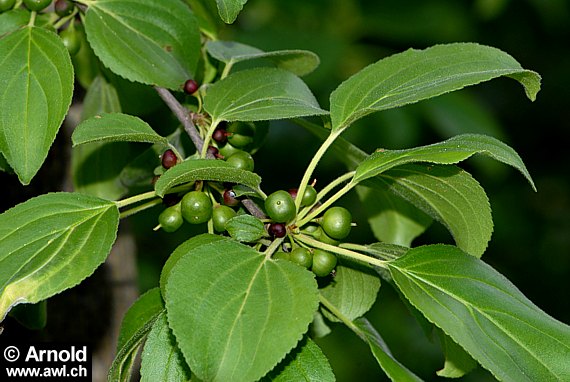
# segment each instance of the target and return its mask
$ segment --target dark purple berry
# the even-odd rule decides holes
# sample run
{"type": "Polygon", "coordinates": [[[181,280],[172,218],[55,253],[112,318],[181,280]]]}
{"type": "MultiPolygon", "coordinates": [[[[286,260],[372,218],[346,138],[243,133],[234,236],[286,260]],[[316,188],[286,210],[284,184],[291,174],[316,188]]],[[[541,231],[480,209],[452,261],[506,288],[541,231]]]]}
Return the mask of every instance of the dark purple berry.
{"type": "Polygon", "coordinates": [[[224,204],[228,206],[236,206],[239,204],[239,200],[238,200],[234,191],[230,189],[228,189],[224,191],[223,198],[224,204]]]}
{"type": "Polygon", "coordinates": [[[69,0],[57,0],[54,5],[54,9],[55,11],[58,16],[62,17],[70,15],[73,11],[74,6],[72,2],[69,0]]]}
{"type": "Polygon", "coordinates": [[[165,169],[169,169],[177,164],[178,159],[174,152],[170,149],[167,149],[162,155],[161,161],[162,165],[165,169]]]}
{"type": "Polygon", "coordinates": [[[289,193],[293,199],[296,199],[298,193],[298,189],[296,188],[292,188],[288,190],[289,193]]]}
{"type": "Polygon", "coordinates": [[[195,81],[196,80],[190,79],[186,81],[184,85],[184,92],[190,95],[194,93],[198,90],[199,86],[197,82],[195,81]]]}
{"type": "Polygon", "coordinates": [[[285,224],[281,223],[272,223],[271,225],[270,223],[268,230],[269,234],[273,237],[280,238],[285,237],[287,233],[287,230],[285,224]]]}
{"type": "Polygon", "coordinates": [[[213,139],[217,142],[221,144],[225,143],[227,140],[227,134],[225,130],[223,129],[217,128],[214,132],[212,136],[213,139]]]}
{"type": "Polygon", "coordinates": [[[207,153],[212,156],[216,158],[220,158],[219,151],[216,147],[212,146],[208,146],[207,153]]]}
{"type": "Polygon", "coordinates": [[[175,194],[166,194],[162,199],[163,204],[169,207],[178,204],[179,201],[180,203],[181,198],[179,195],[175,194]]]}

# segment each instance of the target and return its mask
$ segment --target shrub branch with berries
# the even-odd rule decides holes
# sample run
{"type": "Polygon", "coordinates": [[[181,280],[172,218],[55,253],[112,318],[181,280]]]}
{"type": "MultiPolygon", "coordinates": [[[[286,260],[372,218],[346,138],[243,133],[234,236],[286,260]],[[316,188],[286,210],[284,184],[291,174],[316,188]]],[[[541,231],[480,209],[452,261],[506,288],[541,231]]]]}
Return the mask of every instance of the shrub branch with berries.
{"type": "Polygon", "coordinates": [[[398,53],[371,64],[339,85],[330,96],[330,110],[323,110],[301,77],[316,69],[320,59],[312,52],[301,50],[265,51],[236,42],[217,39],[222,22],[233,23],[245,0],[217,0],[218,8],[177,0],[85,0],[69,1],[15,0],[0,2],[0,147],[5,171],[12,171],[23,184],[29,184],[39,170],[71,104],[75,81],[87,90],[81,122],[72,133],[75,192],[51,193],[27,200],[0,215],[0,317],[5,317],[15,305],[40,302],[83,281],[105,260],[115,240],[120,219],[161,207],[156,229],[174,233],[186,224],[201,228],[203,233],[190,237],[175,249],[162,268],[160,285],[141,296],[125,316],[109,381],[129,380],[135,356],[142,346],[142,380],[188,380],[192,376],[204,381],[335,380],[331,366],[314,339],[328,334],[332,322],[344,324],[367,344],[382,371],[393,381],[417,381],[418,377],[395,358],[365,314],[375,302],[381,283],[392,286],[423,326],[435,330],[449,351],[439,376],[462,376],[479,364],[501,381],[570,379],[570,329],[543,312],[504,277],[480,259],[490,240],[493,224],[488,199],[482,187],[457,164],[479,153],[515,168],[535,187],[526,167],[512,148],[490,136],[465,134],[438,143],[401,150],[379,149],[368,155],[340,135],[367,114],[407,105],[503,76],[519,81],[532,101],[540,89],[540,76],[498,49],[471,43],[456,43],[398,53]],[[255,165],[255,153],[264,144],[272,121],[285,119],[305,128],[321,143],[297,183],[266,194],[255,165]],[[136,106],[123,104],[126,83],[167,105],[180,125],[172,134],[160,134],[138,115],[136,106]],[[354,190],[385,205],[382,213],[375,215],[388,225],[374,228],[377,243],[354,243],[350,232],[369,223],[355,220],[341,198],[354,190]],[[433,244],[416,247],[411,242],[436,220],[449,230],[456,245],[433,244]],[[105,162],[119,173],[113,180],[89,178],[96,168],[87,158],[104,154],[110,144],[116,148],[113,160],[105,162]],[[317,183],[319,161],[329,151],[346,166],[330,184],[317,183]],[[238,63],[247,61],[248,69],[239,69],[238,63]]]}

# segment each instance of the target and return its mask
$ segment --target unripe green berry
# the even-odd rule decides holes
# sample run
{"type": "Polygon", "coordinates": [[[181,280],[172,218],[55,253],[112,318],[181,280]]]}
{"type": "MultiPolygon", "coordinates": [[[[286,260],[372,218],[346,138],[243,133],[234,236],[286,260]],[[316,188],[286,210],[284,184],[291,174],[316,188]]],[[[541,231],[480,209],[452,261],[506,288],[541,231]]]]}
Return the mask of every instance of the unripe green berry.
{"type": "Polygon", "coordinates": [[[265,201],[265,207],[266,211],[270,218],[276,222],[281,223],[286,223],[292,220],[296,215],[296,209],[294,201],[290,194],[286,191],[280,190],[269,195],[265,201]]]}
{"type": "Polygon", "coordinates": [[[4,12],[9,10],[13,8],[15,4],[16,0],[0,0],[0,12],[4,12]]]}
{"type": "Polygon", "coordinates": [[[248,153],[240,150],[234,154],[226,158],[226,162],[232,166],[236,168],[248,171],[254,171],[254,161],[252,156],[248,153]]]}
{"type": "Polygon", "coordinates": [[[35,11],[40,11],[44,9],[48,6],[49,6],[52,0],[23,0],[24,5],[30,10],[35,11]]]}
{"type": "Polygon", "coordinates": [[[301,206],[309,206],[316,202],[317,192],[313,186],[309,185],[306,186],[301,202],[301,206]]]}
{"type": "Polygon", "coordinates": [[[162,229],[167,232],[174,232],[180,228],[183,223],[183,219],[181,213],[181,209],[180,204],[176,204],[176,205],[169,207],[162,211],[158,218],[159,223],[162,229]]]}
{"type": "Polygon", "coordinates": [[[299,247],[292,250],[290,254],[290,259],[291,261],[308,269],[311,268],[313,261],[313,254],[306,248],[299,247]]]}
{"type": "Polygon", "coordinates": [[[341,242],[328,236],[320,226],[318,226],[314,232],[312,232],[313,237],[319,241],[323,243],[329,244],[332,245],[337,245],[341,242]]]}
{"type": "Polygon", "coordinates": [[[324,277],[330,274],[335,267],[337,263],[337,257],[333,253],[319,249],[314,249],[313,254],[313,258],[312,265],[311,269],[315,275],[320,277],[324,277]]]}
{"type": "Polygon", "coordinates": [[[78,33],[73,29],[68,28],[60,32],[59,36],[62,40],[70,55],[73,56],[80,50],[81,46],[81,39],[78,33]]]}
{"type": "Polygon", "coordinates": [[[197,191],[193,191],[185,194],[181,201],[181,210],[183,218],[191,224],[198,224],[207,222],[211,218],[213,206],[209,196],[203,192],[197,191]]]}
{"type": "Polygon", "coordinates": [[[352,215],[345,207],[333,207],[327,210],[324,214],[321,221],[321,225],[323,229],[327,235],[334,239],[341,240],[347,237],[351,230],[352,219],[352,215]]]}
{"type": "Polygon", "coordinates": [[[281,251],[277,251],[279,252],[274,253],[272,257],[275,260],[279,259],[286,260],[290,260],[290,253],[285,252],[281,251]]]}
{"type": "Polygon", "coordinates": [[[234,122],[228,126],[227,130],[227,138],[229,143],[235,147],[241,148],[246,146],[250,144],[254,141],[255,129],[254,125],[249,123],[243,122],[234,122]]]}
{"type": "Polygon", "coordinates": [[[216,232],[224,232],[226,229],[226,225],[227,221],[236,216],[236,212],[231,208],[227,206],[223,205],[217,205],[213,208],[212,217],[213,227],[216,232]]]}

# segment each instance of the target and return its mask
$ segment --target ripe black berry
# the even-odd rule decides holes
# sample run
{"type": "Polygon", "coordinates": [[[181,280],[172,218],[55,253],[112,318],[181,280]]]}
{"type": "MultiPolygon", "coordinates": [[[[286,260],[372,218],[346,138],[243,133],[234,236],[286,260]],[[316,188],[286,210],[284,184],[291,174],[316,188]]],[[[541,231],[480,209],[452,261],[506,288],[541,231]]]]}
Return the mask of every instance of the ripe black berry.
{"type": "Polygon", "coordinates": [[[72,2],[68,0],[57,0],[54,5],[54,8],[55,12],[58,16],[62,17],[70,15],[73,11],[74,6],[72,2]]]}
{"type": "Polygon", "coordinates": [[[227,134],[225,130],[220,128],[216,128],[212,136],[213,139],[217,142],[221,144],[225,143],[227,140],[227,134]]]}
{"type": "Polygon", "coordinates": [[[240,203],[234,191],[230,189],[226,189],[223,194],[223,200],[225,205],[230,206],[236,206],[240,203]]]}
{"type": "Polygon", "coordinates": [[[195,80],[191,79],[190,79],[186,81],[183,88],[185,93],[189,94],[190,95],[194,93],[198,90],[199,86],[197,82],[195,80]]]}
{"type": "Polygon", "coordinates": [[[176,165],[178,159],[174,152],[170,149],[167,149],[162,155],[161,161],[162,165],[165,169],[168,169],[176,165]]]}
{"type": "Polygon", "coordinates": [[[268,227],[268,231],[269,233],[272,237],[281,238],[286,236],[287,232],[287,230],[285,224],[279,223],[273,223],[268,227]]]}

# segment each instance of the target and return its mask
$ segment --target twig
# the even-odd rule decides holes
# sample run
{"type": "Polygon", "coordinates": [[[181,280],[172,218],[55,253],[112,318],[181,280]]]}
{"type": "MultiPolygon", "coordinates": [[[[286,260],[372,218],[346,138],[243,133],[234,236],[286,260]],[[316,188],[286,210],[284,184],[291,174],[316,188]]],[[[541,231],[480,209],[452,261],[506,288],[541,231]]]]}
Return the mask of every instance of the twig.
{"type": "Polygon", "coordinates": [[[258,218],[262,219],[267,217],[264,213],[252,200],[248,199],[244,199],[243,201],[242,199],[242,203],[247,210],[254,216],[258,218]]]}

